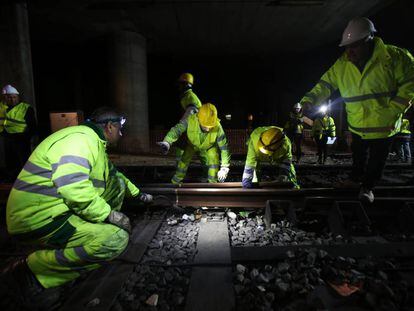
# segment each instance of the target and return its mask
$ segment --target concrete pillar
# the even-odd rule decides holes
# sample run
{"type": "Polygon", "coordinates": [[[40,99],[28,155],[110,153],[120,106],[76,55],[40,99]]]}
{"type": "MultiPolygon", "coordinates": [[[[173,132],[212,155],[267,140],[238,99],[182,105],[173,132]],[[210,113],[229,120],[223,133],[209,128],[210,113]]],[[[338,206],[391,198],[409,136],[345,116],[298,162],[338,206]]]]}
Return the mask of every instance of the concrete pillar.
{"type": "Polygon", "coordinates": [[[15,86],[21,94],[21,98],[35,107],[33,76],[32,66],[30,38],[27,7],[26,3],[18,3],[16,4],[2,4],[0,7],[0,34],[1,38],[0,51],[0,83],[1,87],[7,84],[11,84],[15,86]]]}
{"type": "MultiPolygon", "coordinates": [[[[35,108],[34,86],[33,79],[30,38],[27,5],[23,2],[12,4],[0,4],[0,82],[0,88],[7,84],[11,84],[17,88],[21,95],[21,99],[29,103],[35,108]]],[[[4,167],[4,152],[1,139],[0,142],[0,167],[4,167]]]]}
{"type": "Polygon", "coordinates": [[[125,133],[120,146],[120,150],[130,153],[140,153],[149,151],[148,101],[147,74],[146,39],[141,35],[137,33],[129,31],[119,31],[112,34],[109,47],[110,53],[110,102],[114,104],[120,111],[126,114],[127,118],[125,133]]]}

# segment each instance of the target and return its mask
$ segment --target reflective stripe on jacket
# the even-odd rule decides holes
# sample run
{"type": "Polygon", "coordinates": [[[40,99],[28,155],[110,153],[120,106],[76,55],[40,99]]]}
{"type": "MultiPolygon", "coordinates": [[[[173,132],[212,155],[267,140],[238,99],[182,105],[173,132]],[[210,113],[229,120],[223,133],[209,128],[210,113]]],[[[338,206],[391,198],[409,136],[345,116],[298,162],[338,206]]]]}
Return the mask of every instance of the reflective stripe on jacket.
{"type": "Polygon", "coordinates": [[[334,91],[339,90],[345,103],[349,130],[365,139],[387,138],[399,132],[402,114],[410,107],[414,94],[414,59],[408,51],[391,45],[385,45],[381,39],[376,37],[374,41],[375,46],[372,56],[361,73],[353,63],[349,61],[344,53],[326,73],[311,91],[305,95],[301,102],[310,102],[314,104],[319,104],[331,96],[334,91]]]}
{"type": "Polygon", "coordinates": [[[312,136],[318,139],[321,139],[323,135],[325,135],[331,137],[335,137],[336,135],[336,127],[333,118],[328,116],[324,116],[321,120],[321,118],[314,120],[312,130],[312,136]]]}
{"type": "Polygon", "coordinates": [[[5,119],[6,117],[7,105],[2,102],[0,102],[0,133],[3,132],[4,128],[5,119]]]}
{"type": "Polygon", "coordinates": [[[27,125],[25,119],[26,113],[30,105],[26,103],[22,102],[20,102],[20,103],[13,107],[8,111],[6,113],[6,119],[4,125],[5,131],[9,133],[24,133],[27,127],[27,125]]]}
{"type": "Polygon", "coordinates": [[[170,130],[165,137],[164,140],[170,144],[176,142],[183,133],[187,131],[187,140],[191,143],[195,150],[199,151],[203,150],[207,150],[215,146],[219,147],[221,154],[221,166],[230,166],[230,153],[228,147],[227,139],[224,131],[220,123],[214,128],[208,132],[203,132],[200,126],[198,119],[197,114],[194,114],[189,116],[186,120],[180,122],[172,128],[170,130]]]}
{"type": "MultiPolygon", "coordinates": [[[[17,234],[29,232],[47,225],[57,218],[68,213],[74,213],[86,220],[92,222],[103,222],[107,217],[111,208],[101,196],[105,189],[110,170],[103,133],[100,135],[88,125],[67,127],[54,133],[41,142],[29,158],[16,180],[8,199],[6,212],[8,231],[12,234],[17,234]]],[[[135,196],[140,192],[133,184],[127,183],[131,196],[135,196]]]]}

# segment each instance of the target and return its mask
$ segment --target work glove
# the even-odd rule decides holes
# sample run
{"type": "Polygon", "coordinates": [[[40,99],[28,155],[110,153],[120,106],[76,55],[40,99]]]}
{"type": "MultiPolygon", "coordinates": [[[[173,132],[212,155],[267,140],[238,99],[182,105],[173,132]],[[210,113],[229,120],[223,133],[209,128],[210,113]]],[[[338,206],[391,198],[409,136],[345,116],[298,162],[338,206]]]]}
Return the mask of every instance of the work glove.
{"type": "Polygon", "coordinates": [[[166,155],[168,152],[170,148],[170,144],[168,142],[163,141],[155,143],[161,148],[161,153],[164,155],[166,155]]]}
{"type": "Polygon", "coordinates": [[[128,232],[129,233],[131,233],[131,226],[129,218],[124,214],[121,212],[116,211],[112,210],[108,216],[107,221],[112,224],[128,232]]]}
{"type": "Polygon", "coordinates": [[[242,180],[242,187],[245,188],[253,188],[253,184],[252,179],[248,178],[246,178],[242,180]]]}
{"type": "Polygon", "coordinates": [[[145,203],[151,203],[153,200],[153,196],[150,194],[144,193],[140,193],[139,196],[139,200],[145,203]]]}
{"type": "Polygon", "coordinates": [[[224,167],[222,166],[218,172],[217,177],[218,175],[218,180],[219,182],[223,182],[225,181],[227,177],[229,172],[229,168],[228,167],[224,167]]]}

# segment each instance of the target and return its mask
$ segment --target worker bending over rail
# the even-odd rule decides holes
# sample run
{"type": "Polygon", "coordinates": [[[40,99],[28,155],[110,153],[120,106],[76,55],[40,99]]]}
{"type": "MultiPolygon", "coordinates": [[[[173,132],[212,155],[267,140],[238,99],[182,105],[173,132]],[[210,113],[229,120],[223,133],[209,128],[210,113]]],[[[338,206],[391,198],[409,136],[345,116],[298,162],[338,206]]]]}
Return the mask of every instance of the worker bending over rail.
{"type": "Polygon", "coordinates": [[[186,175],[187,170],[190,164],[192,158],[195,153],[205,152],[207,157],[208,173],[208,182],[213,183],[218,181],[223,183],[226,179],[229,171],[230,161],[230,154],[228,149],[227,138],[218,118],[216,108],[212,103],[207,103],[202,105],[197,114],[192,114],[185,120],[177,124],[168,132],[163,141],[156,143],[161,147],[164,154],[167,154],[172,144],[176,142],[185,132],[188,142],[185,148],[184,153],[177,165],[176,171],[171,181],[174,184],[180,184],[186,175]],[[221,164],[219,164],[219,149],[221,157],[221,164]]]}
{"type": "Polygon", "coordinates": [[[244,188],[250,188],[253,186],[253,182],[257,182],[260,174],[260,163],[265,162],[278,166],[278,174],[277,181],[286,182],[291,181],[295,188],[299,188],[296,178],[296,174],[295,169],[292,163],[292,150],[291,143],[288,137],[284,134],[283,129],[275,126],[268,126],[264,127],[257,127],[252,133],[248,142],[248,150],[242,180],[242,184],[244,188]]]}

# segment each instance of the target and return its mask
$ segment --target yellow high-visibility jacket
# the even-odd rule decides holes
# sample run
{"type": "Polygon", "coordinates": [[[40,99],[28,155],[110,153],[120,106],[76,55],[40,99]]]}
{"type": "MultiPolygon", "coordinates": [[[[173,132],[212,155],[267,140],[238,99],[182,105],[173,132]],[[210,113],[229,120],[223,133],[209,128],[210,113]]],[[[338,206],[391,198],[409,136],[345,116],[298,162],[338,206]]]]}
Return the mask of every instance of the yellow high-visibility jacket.
{"type": "Polygon", "coordinates": [[[0,133],[3,132],[4,128],[4,125],[6,117],[7,105],[4,103],[0,101],[0,133]]]}
{"type": "Polygon", "coordinates": [[[304,129],[303,122],[303,114],[301,113],[290,112],[289,119],[286,123],[284,129],[286,133],[291,134],[302,134],[304,129]]]}
{"type": "Polygon", "coordinates": [[[340,93],[345,103],[349,130],[365,139],[373,139],[390,137],[399,132],[403,113],[411,106],[411,101],[414,97],[414,60],[412,56],[407,50],[390,45],[385,44],[377,37],[373,39],[375,45],[373,54],[362,72],[350,61],[344,53],[322,77],[313,89],[302,98],[301,103],[308,102],[317,105],[329,98],[337,89],[340,93]]]}
{"type": "Polygon", "coordinates": [[[411,134],[410,127],[410,123],[408,119],[404,119],[402,120],[401,133],[404,134],[411,134]]]}
{"type": "Polygon", "coordinates": [[[201,102],[197,96],[192,90],[193,89],[187,89],[182,95],[180,99],[180,103],[184,111],[190,106],[194,106],[197,110],[201,107],[202,103],[201,102]]]}
{"type": "Polygon", "coordinates": [[[317,139],[321,139],[323,135],[330,137],[335,137],[336,135],[336,128],[333,117],[325,116],[322,118],[318,118],[314,120],[312,128],[312,136],[317,139]]]}
{"type": "Polygon", "coordinates": [[[172,144],[178,140],[186,131],[187,135],[187,141],[193,146],[196,151],[205,151],[216,146],[220,149],[221,159],[221,165],[228,167],[230,164],[230,153],[228,147],[227,139],[224,131],[219,121],[217,126],[208,132],[203,132],[200,126],[197,114],[192,114],[185,121],[181,121],[172,128],[170,130],[163,139],[170,144],[172,144]]]}
{"type": "Polygon", "coordinates": [[[259,151],[258,143],[263,132],[267,131],[271,128],[277,128],[282,131],[284,130],[275,126],[265,126],[256,128],[251,134],[248,143],[248,148],[242,180],[242,185],[247,185],[254,181],[254,172],[260,163],[267,162],[273,165],[277,165],[284,175],[286,175],[290,181],[294,184],[295,188],[300,188],[297,182],[295,169],[292,163],[291,143],[288,137],[284,137],[281,147],[271,155],[267,155],[259,151]]]}
{"type": "MultiPolygon", "coordinates": [[[[41,142],[33,152],[15,181],[7,202],[6,217],[9,234],[20,234],[53,225],[55,219],[69,216],[75,214],[90,222],[101,222],[105,220],[112,209],[102,196],[106,188],[111,168],[106,151],[106,141],[102,131],[95,126],[80,125],[65,128],[54,133],[41,142]]],[[[117,171],[117,175],[124,180],[128,196],[135,196],[139,195],[139,189],[123,175],[117,171]]]]}
{"type": "Polygon", "coordinates": [[[20,133],[24,133],[26,130],[27,126],[25,118],[27,110],[29,109],[30,105],[26,103],[22,102],[20,102],[20,103],[13,107],[8,111],[6,113],[6,118],[4,124],[4,128],[7,133],[13,133],[11,134],[20,133]]]}

